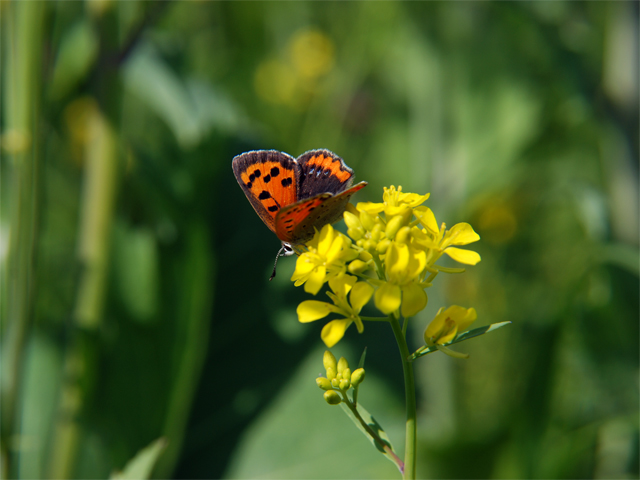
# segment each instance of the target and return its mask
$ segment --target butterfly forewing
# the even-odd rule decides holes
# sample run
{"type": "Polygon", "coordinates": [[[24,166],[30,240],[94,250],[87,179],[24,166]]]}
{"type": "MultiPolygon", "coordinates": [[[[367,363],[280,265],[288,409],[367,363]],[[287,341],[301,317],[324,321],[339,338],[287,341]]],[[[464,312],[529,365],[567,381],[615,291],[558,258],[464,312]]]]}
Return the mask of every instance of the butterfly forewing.
{"type": "Polygon", "coordinates": [[[298,181],[298,200],[309,198],[321,193],[330,193],[336,195],[350,187],[354,174],[352,169],[348,167],[340,157],[328,150],[313,150],[303,154],[296,160],[300,168],[300,175],[298,181]]]}
{"type": "Polygon", "coordinates": [[[272,231],[277,234],[275,220],[278,213],[282,208],[295,202],[297,198],[297,184],[299,173],[299,169],[294,158],[284,153],[273,150],[266,151],[255,151],[244,153],[234,158],[232,164],[235,177],[257,214],[272,231]]]}

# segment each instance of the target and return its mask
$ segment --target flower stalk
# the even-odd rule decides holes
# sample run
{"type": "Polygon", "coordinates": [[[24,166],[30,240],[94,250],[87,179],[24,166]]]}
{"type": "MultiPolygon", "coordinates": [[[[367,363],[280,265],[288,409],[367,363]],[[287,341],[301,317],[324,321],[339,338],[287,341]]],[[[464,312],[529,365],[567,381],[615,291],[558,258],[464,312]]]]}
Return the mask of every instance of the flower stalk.
{"type": "Polygon", "coordinates": [[[399,347],[402,363],[405,387],[406,414],[405,433],[405,453],[403,479],[410,480],[416,478],[416,452],[417,430],[417,416],[416,403],[415,382],[412,363],[409,360],[410,353],[407,344],[406,339],[398,320],[394,316],[390,315],[390,324],[399,347]]]}

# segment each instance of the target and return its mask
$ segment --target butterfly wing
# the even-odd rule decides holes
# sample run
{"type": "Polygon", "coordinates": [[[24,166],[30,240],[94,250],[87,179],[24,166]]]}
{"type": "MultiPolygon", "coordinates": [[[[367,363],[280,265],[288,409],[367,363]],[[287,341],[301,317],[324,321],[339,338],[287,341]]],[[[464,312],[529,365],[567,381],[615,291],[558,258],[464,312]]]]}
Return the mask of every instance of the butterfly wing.
{"type": "Polygon", "coordinates": [[[336,196],[350,187],[353,181],[354,174],[352,169],[348,167],[340,157],[328,150],[323,149],[309,151],[303,154],[296,160],[300,168],[298,182],[298,200],[309,198],[322,193],[330,193],[336,196]]]}
{"type": "Polygon", "coordinates": [[[299,168],[294,158],[284,153],[273,150],[250,151],[234,157],[232,164],[235,177],[257,214],[272,231],[277,234],[276,227],[276,216],[281,209],[296,202],[297,198],[297,183],[299,176],[299,168]]]}
{"type": "Polygon", "coordinates": [[[361,182],[351,188],[336,195],[329,193],[321,193],[310,198],[304,199],[283,208],[277,213],[275,220],[275,233],[282,241],[295,244],[305,242],[313,237],[316,229],[321,229],[324,225],[336,222],[341,218],[349,200],[354,193],[366,186],[368,182],[361,182]]]}

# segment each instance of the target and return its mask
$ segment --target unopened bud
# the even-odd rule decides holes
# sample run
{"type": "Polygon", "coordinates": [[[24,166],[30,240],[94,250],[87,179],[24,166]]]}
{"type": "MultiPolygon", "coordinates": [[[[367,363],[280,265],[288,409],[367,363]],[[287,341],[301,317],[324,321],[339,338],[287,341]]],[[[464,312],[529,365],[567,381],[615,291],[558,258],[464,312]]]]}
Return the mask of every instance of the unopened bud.
{"type": "Polygon", "coordinates": [[[373,228],[375,224],[375,218],[366,212],[362,211],[360,211],[360,219],[361,223],[365,229],[371,231],[373,228]]]}
{"type": "Polygon", "coordinates": [[[365,231],[358,217],[358,216],[346,211],[344,213],[344,221],[348,228],[347,233],[352,239],[357,240],[361,238],[365,235],[365,231]]]}
{"type": "Polygon", "coordinates": [[[339,388],[339,384],[340,380],[333,378],[330,382],[333,388],[339,388]]]}
{"type": "Polygon", "coordinates": [[[361,273],[367,269],[367,264],[361,260],[357,259],[356,259],[349,264],[348,269],[350,273],[355,274],[361,273]]]}
{"type": "Polygon", "coordinates": [[[350,381],[351,377],[351,371],[348,367],[344,369],[342,373],[342,378],[350,381]]]}
{"type": "Polygon", "coordinates": [[[331,381],[328,379],[324,377],[319,377],[315,379],[318,386],[318,387],[324,390],[329,390],[332,388],[331,381]]]}
{"type": "Polygon", "coordinates": [[[388,239],[393,240],[398,232],[403,225],[404,227],[405,220],[402,215],[396,215],[390,219],[387,223],[385,230],[385,234],[388,239]]]}
{"type": "Polygon", "coordinates": [[[373,257],[368,251],[362,250],[359,255],[359,259],[363,261],[363,262],[367,262],[373,259],[373,257]]]}
{"type": "Polygon", "coordinates": [[[331,368],[336,369],[337,362],[335,356],[328,350],[324,351],[323,362],[324,367],[327,371],[331,368]]]}
{"type": "Polygon", "coordinates": [[[352,386],[356,387],[357,386],[364,380],[365,376],[365,370],[362,368],[357,368],[351,375],[351,382],[352,386]]]}
{"type": "Polygon", "coordinates": [[[376,249],[379,253],[383,254],[386,253],[387,249],[389,246],[391,242],[388,238],[384,238],[377,244],[376,249]]]}
{"type": "Polygon", "coordinates": [[[326,371],[326,375],[329,380],[335,379],[337,374],[335,370],[335,368],[328,368],[326,371]]]}
{"type": "Polygon", "coordinates": [[[340,404],[342,400],[339,394],[333,390],[329,390],[324,393],[324,398],[326,402],[330,405],[336,405],[340,404]]]}
{"type": "Polygon", "coordinates": [[[403,226],[397,233],[395,239],[398,242],[402,243],[406,243],[410,240],[410,236],[411,228],[407,226],[403,226]]]}
{"type": "Polygon", "coordinates": [[[345,368],[348,368],[348,361],[343,357],[342,356],[338,362],[337,367],[338,372],[342,373],[345,368]]]}
{"type": "Polygon", "coordinates": [[[350,386],[351,384],[350,380],[346,379],[342,379],[344,380],[340,380],[339,385],[340,390],[347,390],[350,386]]]}

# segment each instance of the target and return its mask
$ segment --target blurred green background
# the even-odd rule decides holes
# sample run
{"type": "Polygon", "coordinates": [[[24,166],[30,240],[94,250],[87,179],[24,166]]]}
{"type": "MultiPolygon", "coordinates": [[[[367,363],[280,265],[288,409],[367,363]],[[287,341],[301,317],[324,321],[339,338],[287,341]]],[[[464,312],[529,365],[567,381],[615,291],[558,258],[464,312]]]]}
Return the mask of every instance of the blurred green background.
{"type": "MultiPolygon", "coordinates": [[[[638,2],[157,2],[96,0],[84,2],[0,2],[2,71],[0,268],[2,276],[1,471],[3,478],[106,478],[159,437],[168,441],[152,473],[155,478],[399,478],[392,464],[379,455],[339,409],[325,404],[313,380],[322,370],[321,324],[299,325],[294,307],[307,296],[289,281],[295,260],[282,259],[275,281],[267,282],[279,243],[254,213],[232,175],[231,158],[250,149],[278,149],[296,156],[312,148],[328,148],[341,156],[369,186],[353,200],[381,201],[382,187],[393,184],[425,194],[440,223],[470,222],[483,239],[475,246],[483,261],[460,276],[438,276],[426,311],[412,321],[411,346],[420,347],[423,329],[441,305],[475,306],[480,325],[511,320],[513,325],[458,346],[472,357],[459,361],[438,353],[417,360],[420,478],[639,478],[638,2]]],[[[334,351],[354,364],[367,346],[367,378],[358,398],[387,430],[397,450],[403,449],[403,389],[399,356],[389,325],[375,323],[359,336],[353,327],[334,351]]]]}

